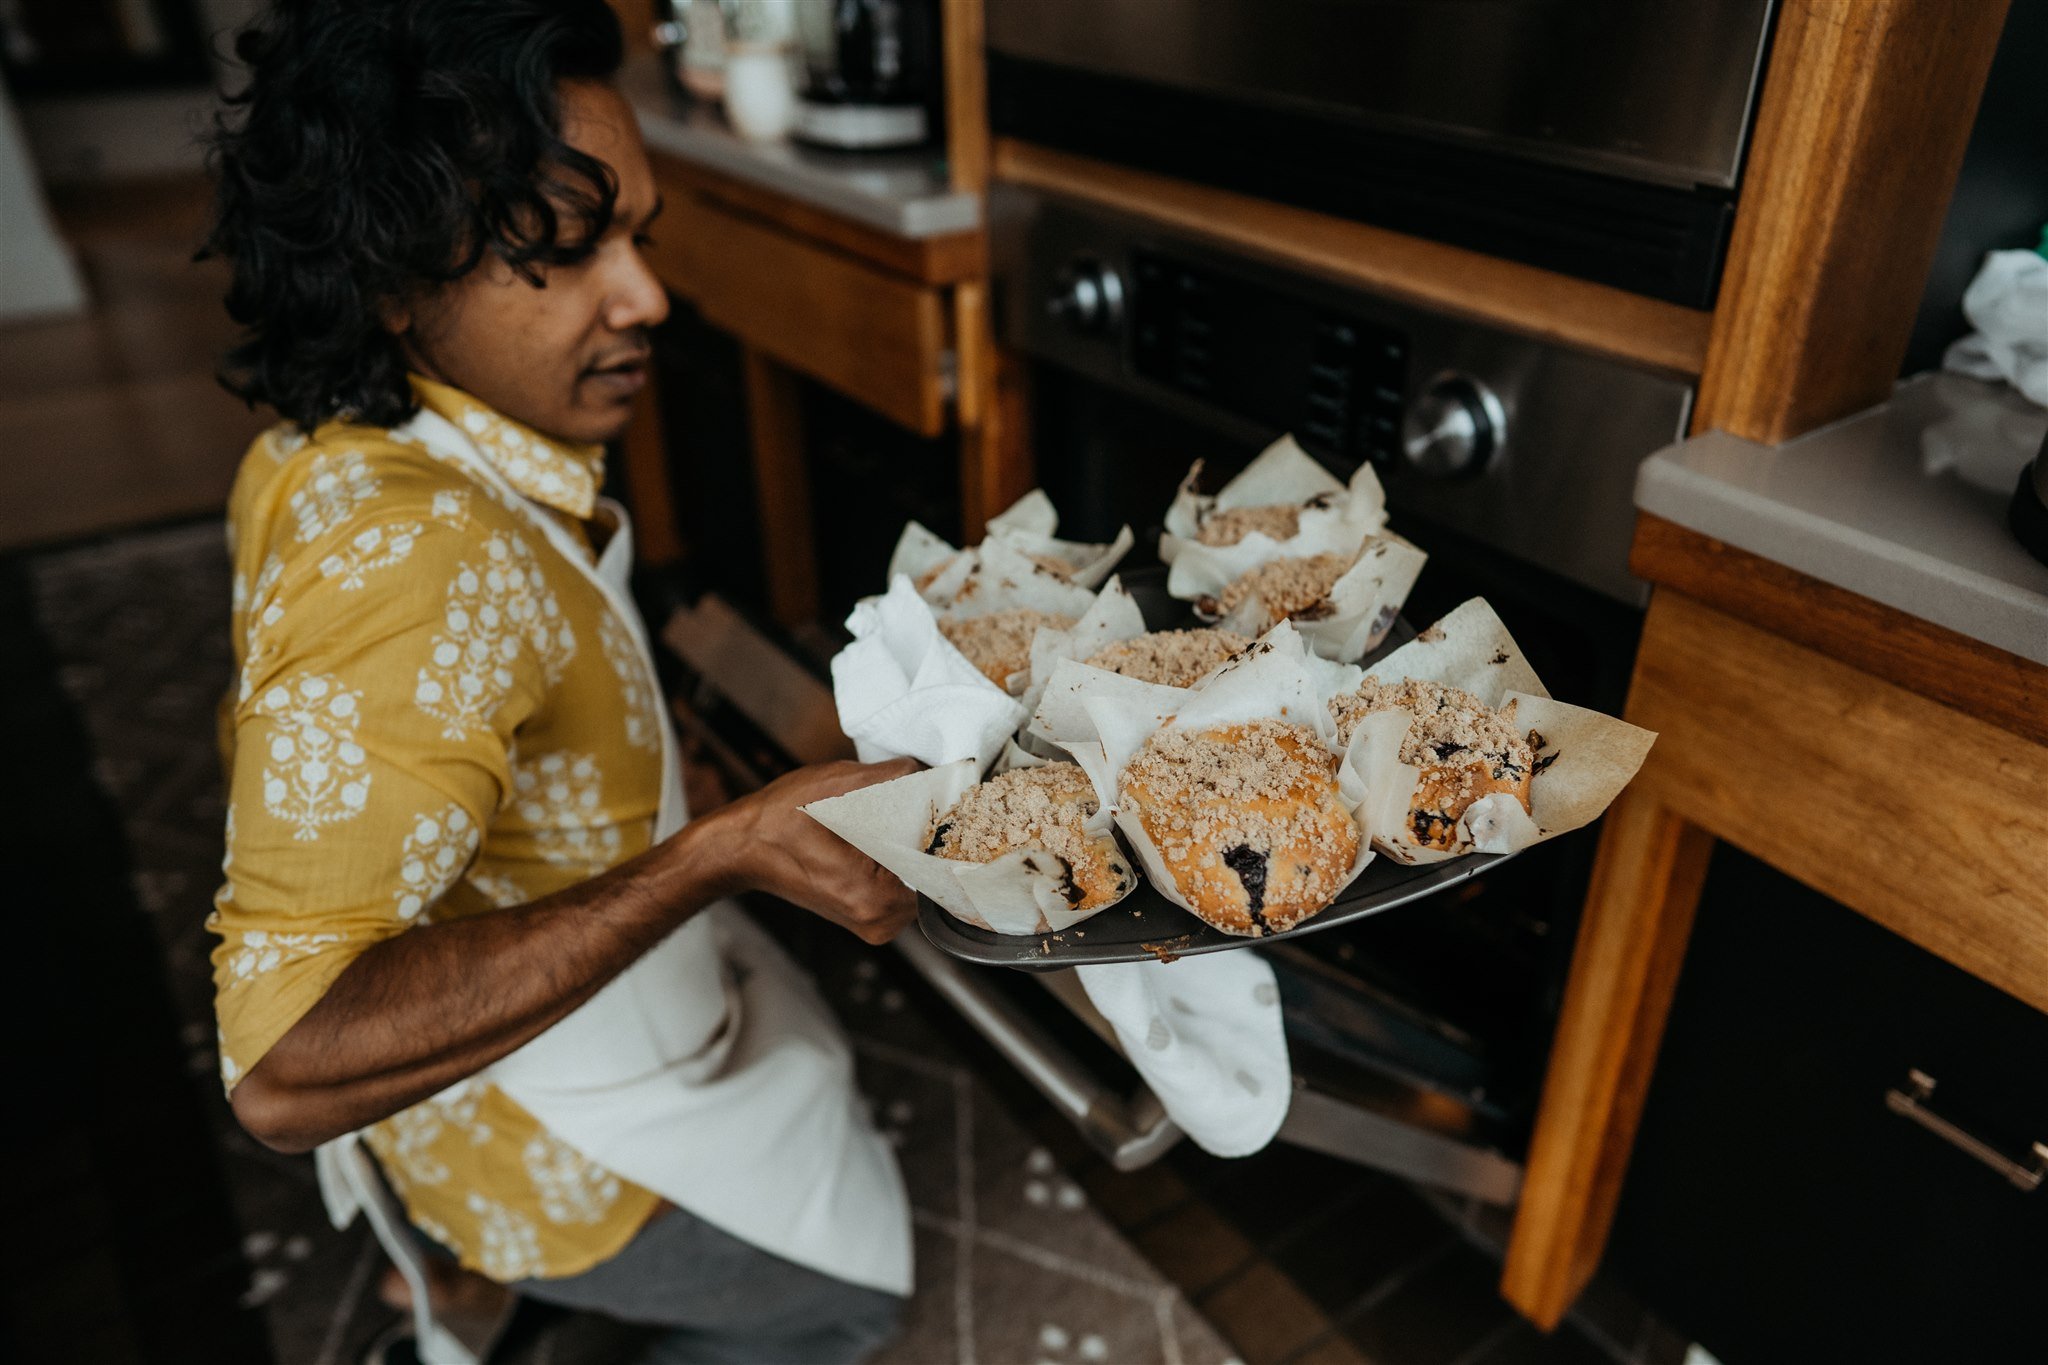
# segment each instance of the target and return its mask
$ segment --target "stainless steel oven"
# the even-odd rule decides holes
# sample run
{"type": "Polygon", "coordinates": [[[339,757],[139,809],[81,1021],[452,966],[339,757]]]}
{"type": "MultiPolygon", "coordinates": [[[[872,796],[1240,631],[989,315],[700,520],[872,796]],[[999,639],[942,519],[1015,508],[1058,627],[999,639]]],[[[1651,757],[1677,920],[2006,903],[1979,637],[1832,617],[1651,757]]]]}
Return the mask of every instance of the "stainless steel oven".
{"type": "Polygon", "coordinates": [[[1770,0],[1100,0],[997,0],[987,11],[992,123],[998,133],[1428,236],[1701,307],[1712,300],[1770,29],[1770,0]]]}
{"type": "MultiPolygon", "coordinates": [[[[1138,219],[1014,186],[996,186],[988,207],[1000,337],[1031,360],[1032,420],[1040,477],[1074,535],[1107,534],[1128,518],[1146,546],[1191,458],[1202,457],[1218,482],[1285,430],[1342,477],[1369,459],[1387,487],[1395,527],[1432,553],[1406,614],[1419,626],[1474,594],[1489,598],[1557,696],[1617,711],[1624,697],[1646,589],[1627,572],[1636,465],[1685,430],[1692,398],[1690,381],[1379,296],[1138,219]]],[[[1549,843],[1450,893],[1340,928],[1264,948],[1280,981],[1297,1078],[1296,1104],[1281,1138],[1503,1203],[1513,1198],[1589,870],[1595,835],[1588,831],[1549,843]]],[[[932,960],[919,964],[985,1033],[1009,1036],[1027,1071],[1063,1077],[1072,1113],[1127,1162],[1152,1154],[1161,1117],[1106,1051],[1046,1024],[1046,995],[1086,1024],[1085,1001],[1059,983],[932,960]],[[1075,1082],[1075,1059],[1092,1056],[1109,1070],[1075,1082]]]]}
{"type": "MultiPolygon", "coordinates": [[[[1283,429],[1342,474],[1364,458],[1379,463],[1398,529],[1433,555],[1407,613],[1419,625],[1474,594],[1492,601],[1553,691],[1567,700],[1619,709],[1634,648],[1643,590],[1626,570],[1635,464],[1683,430],[1692,394],[1686,381],[1391,301],[1071,202],[998,186],[989,202],[998,322],[1004,340],[1029,358],[1039,473],[1072,534],[1105,535],[1128,518],[1141,532],[1140,567],[1187,462],[1202,456],[1220,480],[1283,429]]],[[[1279,980],[1296,1074],[1295,1100],[1280,1139],[1500,1203],[1513,1200],[1594,844],[1587,831],[1548,843],[1454,891],[1355,924],[1264,947],[1279,980]]],[[[1014,972],[966,964],[907,934],[899,950],[946,1003],[1120,1167],[1137,1167],[1165,1153],[1180,1136],[1067,974],[1014,972]]],[[[707,598],[666,634],[689,670],[684,725],[745,780],[842,750],[825,683],[730,610],[707,598]]]]}

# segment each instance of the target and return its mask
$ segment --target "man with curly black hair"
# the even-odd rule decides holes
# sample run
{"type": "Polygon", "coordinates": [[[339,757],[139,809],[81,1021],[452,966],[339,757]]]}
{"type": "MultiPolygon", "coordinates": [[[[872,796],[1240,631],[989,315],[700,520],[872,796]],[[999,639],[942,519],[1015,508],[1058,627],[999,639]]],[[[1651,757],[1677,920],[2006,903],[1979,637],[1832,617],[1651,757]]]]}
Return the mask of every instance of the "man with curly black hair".
{"type": "Polygon", "coordinates": [[[895,1164],[858,1101],[847,1046],[807,981],[728,898],[745,889],[780,895],[879,944],[908,924],[913,900],[895,879],[802,814],[801,805],[907,771],[908,764],[807,768],[685,825],[673,742],[643,628],[623,587],[631,547],[622,509],[598,496],[604,447],[626,427],[667,299],[641,254],[661,208],[632,112],[608,82],[621,62],[620,29],[602,0],[280,0],[236,42],[249,76],[214,138],[219,208],[207,249],[233,266],[228,308],[247,331],[222,368],[225,385],[284,418],[246,456],[229,508],[238,679],[223,708],[229,783],[227,854],[213,927],[222,1074],[239,1121],[279,1151],[314,1150],[338,1207],[366,1203],[410,1286],[425,1355],[461,1358],[434,1320],[414,1240],[521,1294],[664,1329],[652,1358],[675,1361],[852,1362],[889,1335],[910,1282],[908,1214],[895,1164]]]}

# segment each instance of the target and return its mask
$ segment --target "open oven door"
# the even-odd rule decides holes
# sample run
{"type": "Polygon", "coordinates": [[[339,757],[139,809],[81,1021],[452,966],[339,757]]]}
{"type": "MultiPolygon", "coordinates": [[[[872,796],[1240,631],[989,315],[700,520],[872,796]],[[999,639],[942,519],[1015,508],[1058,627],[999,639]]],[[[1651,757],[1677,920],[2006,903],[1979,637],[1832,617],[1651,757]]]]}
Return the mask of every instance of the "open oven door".
{"type": "MultiPolygon", "coordinates": [[[[1483,1061],[1452,1032],[1377,995],[1319,955],[1288,944],[1267,950],[1281,988],[1295,1070],[1293,1099],[1280,1139],[1496,1205],[1513,1203],[1522,1169],[1506,1152],[1513,1128],[1488,1108],[1483,1061]]],[[[1181,1139],[1181,1131],[1117,1049],[1112,1029],[1091,1005],[1072,971],[1002,972],[957,961],[916,934],[904,934],[893,945],[914,970],[1118,1169],[1133,1170],[1159,1159],[1181,1139]]],[[[662,638],[686,672],[685,686],[672,703],[684,740],[738,790],[759,787],[787,766],[851,757],[851,745],[839,731],[831,691],[804,664],[714,595],[672,614],[662,638]]]]}

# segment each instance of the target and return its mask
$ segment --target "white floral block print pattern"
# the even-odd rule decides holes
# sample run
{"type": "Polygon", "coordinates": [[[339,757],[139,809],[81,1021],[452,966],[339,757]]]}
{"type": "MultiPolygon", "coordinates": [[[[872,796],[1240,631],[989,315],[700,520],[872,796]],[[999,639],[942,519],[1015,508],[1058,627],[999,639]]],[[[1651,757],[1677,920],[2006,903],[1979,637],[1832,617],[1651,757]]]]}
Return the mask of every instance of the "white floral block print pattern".
{"type": "Polygon", "coordinates": [[[432,639],[429,663],[419,670],[414,703],[443,724],[445,738],[457,740],[486,729],[516,680],[512,668],[523,648],[531,650],[552,687],[576,652],[576,639],[526,542],[516,534],[501,532],[489,536],[482,565],[462,563],[448,589],[442,628],[432,639]]]}
{"type": "Polygon", "coordinates": [[[460,530],[466,528],[469,522],[469,492],[462,490],[439,490],[432,496],[431,515],[434,520],[452,529],[460,530]]]}
{"type": "Polygon", "coordinates": [[[374,1148],[397,1180],[414,1185],[439,1185],[449,1180],[450,1169],[432,1150],[444,1130],[441,1112],[429,1101],[400,1112],[378,1127],[374,1148]]]}
{"type": "Polygon", "coordinates": [[[338,579],[342,591],[355,591],[362,588],[370,572],[402,563],[412,552],[421,529],[419,523],[402,523],[390,526],[372,526],[360,531],[338,550],[324,557],[319,566],[323,578],[338,579]]]}
{"type": "Polygon", "coordinates": [[[341,935],[330,933],[289,933],[253,930],[245,932],[227,961],[225,988],[231,988],[276,970],[286,964],[313,955],[324,945],[341,942],[341,935]]]}
{"type": "Polygon", "coordinates": [[[516,881],[507,875],[472,870],[464,879],[496,908],[506,908],[523,904],[534,898],[516,881]]]}
{"type": "Polygon", "coordinates": [[[546,443],[531,439],[515,425],[473,408],[463,415],[461,425],[515,486],[529,490],[550,501],[587,502],[595,493],[591,472],[546,443]]]}
{"type": "Polygon", "coordinates": [[[621,845],[620,828],[605,820],[602,802],[602,775],[592,755],[556,754],[514,765],[514,807],[521,818],[536,826],[535,844],[542,857],[551,863],[606,868],[618,861],[621,845]]]}
{"type": "Polygon", "coordinates": [[[624,732],[631,747],[657,753],[660,746],[659,718],[656,712],[650,680],[637,643],[616,615],[608,611],[600,621],[600,641],[605,655],[620,683],[624,732]]]}
{"type": "Polygon", "coordinates": [[[542,1268],[537,1233],[532,1221],[502,1204],[472,1191],[467,1200],[468,1209],[478,1218],[481,1242],[476,1254],[486,1274],[501,1283],[535,1276],[542,1268]]]}
{"type": "Polygon", "coordinates": [[[259,436],[258,443],[264,452],[273,462],[282,463],[306,444],[308,438],[297,426],[289,422],[281,422],[269,428],[259,436]]]}
{"type": "Polygon", "coordinates": [[[412,921],[440,898],[466,870],[480,843],[480,830],[464,808],[451,802],[437,815],[422,813],[405,839],[400,870],[401,886],[393,893],[401,919],[412,921]]]}
{"type": "Polygon", "coordinates": [[[274,597],[283,576],[284,566],[280,557],[267,557],[252,587],[246,587],[238,575],[233,584],[233,614],[240,618],[244,644],[243,663],[239,677],[238,700],[246,703],[253,690],[255,676],[275,655],[275,648],[264,640],[264,632],[275,626],[283,617],[283,609],[274,597]]]}
{"type": "Polygon", "coordinates": [[[621,1183],[614,1174],[588,1161],[577,1150],[544,1131],[536,1134],[523,1148],[523,1164],[538,1193],[543,1214],[549,1221],[559,1224],[595,1224],[601,1221],[619,1197],[621,1183]]]}
{"type": "Polygon", "coordinates": [[[290,495],[289,506],[296,522],[299,542],[308,543],[345,523],[359,506],[376,496],[381,487],[360,451],[315,454],[305,484],[290,495]]]}
{"type": "Polygon", "coordinates": [[[296,840],[315,840],[324,827],[354,818],[366,807],[372,778],[365,769],[366,753],[355,741],[361,695],[328,675],[302,674],[289,684],[273,686],[258,700],[257,711],[274,721],[261,778],[265,808],[273,816],[292,825],[296,840]]]}

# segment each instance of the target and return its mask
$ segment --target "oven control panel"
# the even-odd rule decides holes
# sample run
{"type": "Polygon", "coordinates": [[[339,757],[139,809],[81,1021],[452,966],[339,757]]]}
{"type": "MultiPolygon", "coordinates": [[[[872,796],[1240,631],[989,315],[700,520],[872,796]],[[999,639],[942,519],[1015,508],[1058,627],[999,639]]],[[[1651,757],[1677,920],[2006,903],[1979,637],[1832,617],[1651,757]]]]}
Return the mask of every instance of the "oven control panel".
{"type": "MultiPolygon", "coordinates": [[[[1690,382],[1300,270],[1151,221],[1018,186],[998,184],[987,198],[997,330],[1007,346],[1099,393],[1198,427],[1249,455],[1286,432],[1342,479],[1367,460],[1377,467],[1397,531],[1415,517],[1635,606],[1647,591],[1628,571],[1637,469],[1646,455],[1683,436],[1691,402],[1690,382]]],[[[1114,448],[1142,420],[1134,410],[1103,404],[1096,425],[1064,450],[1040,450],[1041,465],[1081,459],[1118,461],[1114,448]]],[[[1077,473],[1078,483],[1113,481],[1109,471],[1077,473]]],[[[1211,447],[1220,474],[1229,462],[1211,447]]]]}
{"type": "Polygon", "coordinates": [[[1138,376],[1196,400],[1225,409],[1278,431],[1291,431],[1305,448],[1341,468],[1366,460],[1385,464],[1400,454],[1409,353],[1409,339],[1399,331],[1345,311],[1156,250],[1138,249],[1130,254],[1128,361],[1138,376]]]}

